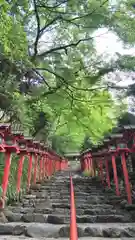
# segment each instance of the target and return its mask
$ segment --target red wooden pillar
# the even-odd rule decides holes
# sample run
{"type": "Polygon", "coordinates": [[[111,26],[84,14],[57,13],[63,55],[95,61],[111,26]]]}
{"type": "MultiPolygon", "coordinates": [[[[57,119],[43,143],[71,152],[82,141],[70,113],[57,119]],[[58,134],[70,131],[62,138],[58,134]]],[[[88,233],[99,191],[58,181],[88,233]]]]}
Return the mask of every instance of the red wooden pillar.
{"type": "Polygon", "coordinates": [[[91,164],[89,156],[87,158],[87,163],[88,169],[90,172],[91,166],[91,164]]]}
{"type": "Polygon", "coordinates": [[[11,158],[11,153],[10,152],[6,152],[5,155],[5,162],[4,173],[2,181],[2,187],[3,195],[3,199],[5,199],[7,191],[9,176],[10,172],[11,158]]]}
{"type": "Polygon", "coordinates": [[[20,158],[18,162],[18,166],[17,177],[17,183],[16,190],[18,194],[20,191],[21,184],[21,180],[23,169],[24,158],[25,158],[24,154],[20,154],[20,158]]]}
{"type": "Polygon", "coordinates": [[[87,171],[88,169],[88,164],[86,156],[84,158],[84,170],[87,171]]]}
{"type": "Polygon", "coordinates": [[[112,163],[113,169],[114,181],[116,189],[116,195],[119,196],[120,196],[119,186],[117,172],[116,163],[115,159],[115,155],[112,155],[112,163]]]}
{"type": "Polygon", "coordinates": [[[44,155],[44,176],[46,179],[46,155],[44,155]]]}
{"type": "Polygon", "coordinates": [[[44,155],[44,178],[46,178],[46,155],[44,155]]]}
{"type": "Polygon", "coordinates": [[[30,188],[31,180],[32,166],[32,164],[33,156],[31,152],[29,155],[28,153],[28,160],[29,158],[28,163],[28,173],[27,186],[28,190],[30,188]]]}
{"type": "Polygon", "coordinates": [[[58,162],[56,158],[56,171],[58,171],[58,162]]]}
{"type": "Polygon", "coordinates": [[[46,154],[46,172],[47,178],[49,176],[48,173],[48,157],[49,157],[47,153],[46,154]]]}
{"type": "Polygon", "coordinates": [[[53,163],[54,159],[52,159],[51,162],[51,175],[53,175],[53,163]]]}
{"type": "Polygon", "coordinates": [[[34,156],[34,184],[36,184],[37,178],[37,169],[38,159],[38,155],[36,153],[34,156]]]}
{"type": "Polygon", "coordinates": [[[47,161],[47,175],[50,176],[50,158],[48,158],[47,161]]]}
{"type": "Polygon", "coordinates": [[[40,166],[39,177],[39,181],[42,181],[42,177],[43,167],[43,160],[41,154],[40,157],[40,166]]]}
{"type": "Polygon", "coordinates": [[[43,179],[45,179],[45,156],[42,156],[43,160],[43,173],[42,171],[43,175],[43,179]]]}
{"type": "Polygon", "coordinates": [[[131,188],[129,180],[128,172],[126,162],[125,154],[123,151],[121,154],[121,161],[123,170],[125,185],[127,195],[128,203],[131,204],[132,204],[132,203],[131,188]]]}
{"type": "MultiPolygon", "coordinates": [[[[61,171],[61,159],[59,159],[59,171],[61,171]]],[[[64,167],[66,167],[65,165],[64,167]]],[[[64,160],[64,162],[65,162],[65,161],[64,160]]]]}
{"type": "Polygon", "coordinates": [[[46,165],[47,171],[47,176],[49,176],[49,158],[47,156],[47,161],[46,165]]]}
{"type": "Polygon", "coordinates": [[[98,172],[98,177],[100,177],[100,162],[97,161],[97,165],[98,169],[97,168],[98,172]]]}
{"type": "Polygon", "coordinates": [[[103,184],[104,184],[104,180],[103,171],[103,160],[100,160],[100,176],[102,183],[103,184]]]}
{"type": "Polygon", "coordinates": [[[91,155],[89,160],[90,162],[90,169],[93,168],[92,159],[91,155]]]}
{"type": "Polygon", "coordinates": [[[51,158],[50,163],[50,177],[52,174],[52,162],[53,160],[51,158]]]}
{"type": "Polygon", "coordinates": [[[111,188],[110,183],[110,178],[109,171],[108,160],[106,158],[105,162],[106,170],[106,179],[108,187],[109,188],[111,188]]]}
{"type": "MultiPolygon", "coordinates": [[[[94,170],[93,169],[92,162],[92,157],[90,153],[87,154],[88,164],[88,170],[90,171],[94,170]]],[[[93,172],[91,172],[91,173],[92,173],[93,172]]]]}
{"type": "Polygon", "coordinates": [[[63,170],[62,165],[63,160],[61,160],[60,163],[60,171],[62,171],[63,170]]]}
{"type": "Polygon", "coordinates": [[[85,158],[83,156],[83,171],[85,171],[85,158]]]}

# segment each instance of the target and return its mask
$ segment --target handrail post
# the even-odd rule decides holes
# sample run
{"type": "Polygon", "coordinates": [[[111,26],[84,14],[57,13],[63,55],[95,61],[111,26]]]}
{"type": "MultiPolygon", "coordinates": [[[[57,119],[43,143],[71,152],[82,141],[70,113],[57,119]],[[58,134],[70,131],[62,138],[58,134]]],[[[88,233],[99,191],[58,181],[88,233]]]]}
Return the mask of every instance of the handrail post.
{"type": "Polygon", "coordinates": [[[6,150],[5,155],[5,162],[4,173],[2,181],[2,187],[3,195],[3,199],[5,199],[7,191],[8,184],[10,172],[11,158],[11,152],[7,152],[6,150]]]}
{"type": "Polygon", "coordinates": [[[77,228],[76,217],[76,211],[75,204],[74,193],[74,189],[73,185],[72,176],[70,176],[70,240],[77,240],[78,238],[77,228]]]}
{"type": "Polygon", "coordinates": [[[112,162],[113,170],[114,180],[116,191],[116,195],[119,196],[120,196],[120,193],[118,180],[117,169],[116,164],[115,155],[112,155],[112,162]]]}
{"type": "Polygon", "coordinates": [[[23,168],[24,159],[25,157],[23,153],[20,154],[20,160],[19,158],[18,164],[17,179],[17,184],[16,189],[18,195],[20,192],[21,184],[21,180],[22,176],[23,168]]]}
{"type": "Polygon", "coordinates": [[[110,179],[109,171],[108,160],[106,158],[105,162],[106,170],[106,179],[108,187],[109,188],[111,188],[110,179]]]}
{"type": "Polygon", "coordinates": [[[121,154],[121,161],[123,170],[125,185],[127,196],[129,205],[130,204],[132,204],[132,201],[131,188],[129,180],[128,171],[126,163],[125,153],[123,151],[121,154]]]}
{"type": "Polygon", "coordinates": [[[32,168],[32,162],[33,158],[32,153],[29,153],[28,158],[28,173],[27,186],[27,190],[29,190],[31,184],[31,180],[32,168]]]}
{"type": "Polygon", "coordinates": [[[38,159],[38,155],[36,153],[34,156],[34,184],[36,184],[37,180],[37,169],[38,159]]]}
{"type": "Polygon", "coordinates": [[[100,171],[100,176],[102,183],[103,184],[104,184],[104,180],[103,169],[103,160],[101,159],[99,163],[100,171]]]}
{"type": "Polygon", "coordinates": [[[39,181],[42,181],[42,176],[43,164],[43,160],[41,155],[40,154],[39,165],[39,169],[40,167],[39,174],[39,181]]]}

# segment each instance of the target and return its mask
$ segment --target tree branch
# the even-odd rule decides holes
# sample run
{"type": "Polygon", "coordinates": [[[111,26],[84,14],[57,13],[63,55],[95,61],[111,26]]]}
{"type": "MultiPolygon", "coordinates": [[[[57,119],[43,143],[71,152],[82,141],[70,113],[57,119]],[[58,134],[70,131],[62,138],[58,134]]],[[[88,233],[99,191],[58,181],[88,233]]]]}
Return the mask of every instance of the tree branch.
{"type": "Polygon", "coordinates": [[[62,18],[59,16],[53,19],[48,23],[40,30],[40,35],[39,33],[40,37],[39,35],[40,38],[44,33],[45,30],[54,23],[58,20],[62,18]]]}
{"type": "Polygon", "coordinates": [[[75,47],[81,43],[82,42],[91,40],[95,37],[88,37],[90,38],[79,39],[76,43],[72,43],[65,45],[56,47],[42,53],[37,56],[39,57],[43,57],[51,53],[61,50],[66,50],[71,47],[75,47]]]}
{"type": "Polygon", "coordinates": [[[34,45],[34,58],[36,56],[38,52],[37,48],[38,46],[38,42],[40,35],[40,18],[38,12],[37,5],[36,4],[36,0],[33,0],[35,14],[37,23],[37,30],[36,39],[34,45]]]}
{"type": "Polygon", "coordinates": [[[60,3],[53,6],[43,5],[38,5],[38,7],[41,7],[42,9],[42,7],[50,9],[52,9],[60,7],[62,4],[67,3],[68,0],[65,0],[60,3]]]}
{"type": "Polygon", "coordinates": [[[81,42],[90,41],[88,40],[93,40],[95,38],[100,37],[106,34],[106,32],[107,34],[109,30],[108,29],[105,33],[95,36],[86,38],[80,39],[76,42],[71,43],[61,46],[56,47],[42,53],[36,56],[39,57],[43,57],[49,54],[60,50],[64,50],[66,52],[67,49],[71,47],[77,47],[81,42]]]}
{"type": "MultiPolygon", "coordinates": [[[[93,88],[81,88],[80,86],[80,88],[66,82],[66,80],[64,79],[65,78],[55,72],[52,71],[52,70],[45,68],[35,68],[38,70],[46,71],[52,74],[63,81],[66,86],[70,86],[70,87],[75,89],[78,90],[89,92],[90,92],[102,89],[114,89],[118,90],[127,89],[130,87],[121,86],[117,86],[113,84],[111,85],[102,86],[101,88],[101,86],[93,88]]],[[[103,73],[107,74],[108,72],[113,70],[112,68],[108,68],[106,72],[104,71],[102,71],[102,69],[98,72],[100,73],[96,75],[95,78],[97,78],[105,74],[103,74],[103,73]]]]}
{"type": "MultiPolygon", "coordinates": [[[[81,16],[76,17],[70,20],[72,21],[81,19],[87,17],[91,16],[91,15],[97,11],[97,8],[93,9],[90,13],[85,14],[81,16]]],[[[109,0],[105,0],[104,2],[99,5],[99,8],[103,7],[108,1],[109,3],[109,0]]]]}

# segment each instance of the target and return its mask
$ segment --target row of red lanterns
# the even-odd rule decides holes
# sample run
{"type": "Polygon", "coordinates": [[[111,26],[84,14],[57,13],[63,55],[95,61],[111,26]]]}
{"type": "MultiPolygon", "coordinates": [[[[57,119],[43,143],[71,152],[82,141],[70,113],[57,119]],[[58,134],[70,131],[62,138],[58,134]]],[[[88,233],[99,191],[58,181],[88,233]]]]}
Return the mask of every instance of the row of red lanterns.
{"type": "Polygon", "coordinates": [[[0,124],[0,152],[3,152],[5,155],[5,165],[3,174],[2,185],[2,198],[4,202],[6,196],[8,185],[8,179],[9,179],[12,154],[13,153],[15,153],[19,155],[18,167],[17,176],[17,180],[16,191],[18,195],[20,191],[22,172],[23,174],[23,165],[25,157],[27,156],[28,160],[28,168],[27,185],[27,189],[29,189],[31,184],[32,176],[32,171],[34,172],[33,183],[36,184],[37,180],[41,181],[42,180],[47,176],[51,176],[54,172],[55,171],[63,170],[68,167],[68,161],[60,156],[50,149],[46,147],[43,143],[36,141],[29,137],[24,137],[22,131],[12,131],[11,126],[10,124],[0,124]],[[39,176],[37,175],[38,171],[39,168],[39,176]],[[33,165],[33,161],[34,159],[34,163],[33,165]]]}
{"type": "Polygon", "coordinates": [[[126,156],[130,153],[135,151],[135,126],[127,125],[121,127],[116,129],[109,135],[103,140],[103,143],[91,149],[89,149],[82,154],[81,161],[82,169],[88,169],[92,168],[95,170],[93,166],[95,161],[97,165],[98,163],[99,169],[99,175],[102,180],[103,185],[104,183],[103,168],[103,164],[105,165],[106,171],[106,179],[109,189],[110,187],[110,180],[108,163],[111,159],[112,164],[114,179],[114,181],[116,189],[116,195],[120,197],[120,194],[118,178],[117,172],[116,157],[119,156],[121,157],[121,161],[123,172],[125,182],[125,186],[127,194],[128,203],[131,204],[132,202],[131,185],[129,181],[128,171],[126,161],[126,156]]]}

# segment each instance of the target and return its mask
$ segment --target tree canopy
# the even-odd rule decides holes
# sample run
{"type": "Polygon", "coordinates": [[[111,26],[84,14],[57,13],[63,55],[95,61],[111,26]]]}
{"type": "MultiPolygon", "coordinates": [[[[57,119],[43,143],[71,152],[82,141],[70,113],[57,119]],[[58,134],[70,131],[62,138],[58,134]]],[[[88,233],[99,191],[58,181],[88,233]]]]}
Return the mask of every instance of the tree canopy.
{"type": "MultiPolygon", "coordinates": [[[[134,18],[135,10],[133,0],[120,0],[113,4],[107,0],[70,0],[1,0],[0,3],[0,47],[1,51],[0,58],[0,76],[1,80],[0,95],[1,121],[13,121],[20,122],[23,126],[26,133],[32,135],[40,140],[46,141],[51,144],[53,148],[62,153],[69,150],[78,149],[85,137],[89,135],[91,140],[94,144],[108,131],[115,125],[119,116],[126,110],[126,104],[122,101],[120,102],[118,96],[124,98],[123,90],[114,82],[109,79],[108,74],[115,75],[118,71],[129,72],[134,71],[134,56],[116,54],[115,58],[110,59],[97,53],[94,40],[96,31],[100,29],[104,28],[115,33],[126,46],[133,46],[135,40],[134,27],[134,18]],[[115,98],[111,95],[110,89],[116,89],[118,93],[115,98]]],[[[97,33],[96,37],[100,37],[97,33]]]]}

